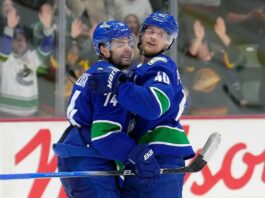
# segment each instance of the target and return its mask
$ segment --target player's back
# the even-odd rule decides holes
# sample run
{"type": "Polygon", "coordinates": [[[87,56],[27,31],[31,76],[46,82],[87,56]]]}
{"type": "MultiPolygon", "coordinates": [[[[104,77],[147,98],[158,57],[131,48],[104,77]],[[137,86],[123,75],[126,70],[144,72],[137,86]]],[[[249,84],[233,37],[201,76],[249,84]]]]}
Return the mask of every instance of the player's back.
{"type": "Polygon", "coordinates": [[[67,110],[67,117],[71,124],[78,127],[86,127],[90,128],[92,124],[93,120],[98,120],[96,119],[105,120],[109,120],[116,121],[125,126],[126,122],[124,121],[127,116],[127,112],[121,108],[116,99],[115,95],[108,93],[101,95],[93,93],[89,90],[88,79],[91,73],[96,70],[100,68],[108,67],[113,65],[106,61],[98,61],[79,78],[74,85],[72,93],[69,102],[67,110]]]}

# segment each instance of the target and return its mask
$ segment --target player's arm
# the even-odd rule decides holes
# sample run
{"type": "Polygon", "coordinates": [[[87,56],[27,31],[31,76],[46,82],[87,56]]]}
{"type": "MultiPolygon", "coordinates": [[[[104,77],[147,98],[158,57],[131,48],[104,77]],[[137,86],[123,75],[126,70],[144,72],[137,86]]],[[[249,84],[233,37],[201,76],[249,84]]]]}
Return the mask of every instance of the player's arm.
{"type": "Polygon", "coordinates": [[[0,61],[3,62],[7,61],[8,57],[11,53],[12,44],[12,40],[14,36],[14,31],[20,20],[20,17],[18,16],[15,8],[11,8],[7,15],[7,25],[4,29],[4,33],[2,37],[0,39],[0,61]]]}
{"type": "Polygon", "coordinates": [[[0,61],[3,62],[7,61],[8,58],[11,53],[12,42],[14,31],[15,30],[7,27],[5,27],[3,36],[0,39],[0,61]]]}
{"type": "Polygon", "coordinates": [[[175,70],[170,69],[168,65],[164,65],[160,61],[156,65],[152,66],[144,73],[143,83],[142,87],[129,82],[121,83],[118,89],[117,98],[120,104],[126,109],[146,119],[152,120],[158,118],[168,111],[171,105],[176,89],[181,89],[181,85],[177,88],[172,86],[173,82],[177,80],[174,74],[175,70]]]}
{"type": "Polygon", "coordinates": [[[92,94],[93,106],[93,118],[91,129],[91,141],[94,148],[105,157],[112,160],[117,160],[125,163],[128,154],[132,149],[135,145],[134,141],[126,134],[127,128],[125,130],[127,116],[127,112],[124,111],[118,103],[115,95],[109,93],[102,95],[98,95],[92,94]]]}
{"type": "Polygon", "coordinates": [[[42,59],[48,56],[52,51],[54,47],[54,31],[52,27],[52,24],[53,14],[51,6],[47,4],[44,4],[41,8],[40,10],[39,17],[41,23],[43,27],[43,37],[40,45],[37,52],[38,52],[39,57],[42,59]]]}
{"type": "Polygon", "coordinates": [[[129,169],[134,171],[140,177],[140,182],[147,183],[151,183],[155,182],[159,179],[160,175],[160,167],[156,159],[153,151],[148,144],[140,144],[136,146],[135,142],[123,131],[126,130],[122,128],[122,121],[118,119],[119,117],[119,111],[107,111],[109,112],[103,110],[101,115],[95,113],[96,115],[92,124],[91,135],[92,146],[102,155],[106,158],[109,159],[122,162],[125,166],[125,169],[129,169]]]}
{"type": "Polygon", "coordinates": [[[173,76],[172,71],[165,66],[158,65],[150,67],[145,73],[144,80],[145,81],[142,86],[135,85],[134,83],[128,82],[124,76],[123,72],[116,69],[110,68],[104,70],[97,71],[93,73],[90,79],[90,88],[96,92],[102,94],[107,92],[111,92],[117,95],[117,98],[122,107],[129,111],[139,115],[144,118],[150,120],[158,118],[162,115],[170,108],[170,104],[173,97],[174,90],[171,84],[173,81],[173,76]]]}
{"type": "Polygon", "coordinates": [[[181,97],[183,97],[182,88],[178,73],[175,66],[169,64],[175,64],[172,62],[170,63],[166,61],[157,61],[154,65],[150,65],[147,71],[144,71],[144,76],[141,77],[141,86],[136,85],[128,81],[125,74],[121,71],[115,68],[109,67],[103,70],[99,70],[92,73],[89,79],[89,88],[99,94],[102,94],[110,92],[116,94],[118,100],[122,107],[129,111],[134,113],[146,119],[151,120],[158,118],[170,109],[171,104],[176,92],[181,93],[181,97]],[[177,82],[178,86],[176,87],[172,85],[177,82]]]}
{"type": "Polygon", "coordinates": [[[146,119],[154,119],[158,118],[166,112],[167,112],[171,105],[172,97],[173,99],[174,91],[172,85],[171,86],[172,80],[172,75],[169,70],[164,67],[158,67],[149,69],[145,74],[146,78],[143,86],[139,86],[129,82],[121,83],[118,89],[117,94],[117,98],[120,104],[126,109],[146,119]]]}
{"type": "Polygon", "coordinates": [[[91,134],[91,138],[92,146],[102,155],[108,159],[124,162],[126,162],[128,154],[135,146],[135,142],[131,139],[127,135],[122,128],[119,122],[113,121],[109,119],[95,119],[92,124],[91,134]]]}

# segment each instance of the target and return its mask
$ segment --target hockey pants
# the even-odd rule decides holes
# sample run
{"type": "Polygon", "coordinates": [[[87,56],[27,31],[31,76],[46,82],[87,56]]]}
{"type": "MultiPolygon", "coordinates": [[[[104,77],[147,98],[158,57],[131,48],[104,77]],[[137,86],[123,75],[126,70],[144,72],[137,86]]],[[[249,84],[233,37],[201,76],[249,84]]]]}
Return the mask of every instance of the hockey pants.
{"type": "MultiPolygon", "coordinates": [[[[105,159],[91,147],[87,147],[80,135],[80,129],[73,127],[71,127],[66,130],[64,134],[57,144],[54,144],[53,149],[58,158],[58,171],[62,172],[98,170],[106,171],[107,170],[115,170],[115,165],[113,161],[105,159]]],[[[96,176],[91,177],[69,178],[61,178],[61,181],[64,187],[65,192],[69,198],[119,198],[120,196],[118,186],[118,182],[116,177],[96,176]]]]}

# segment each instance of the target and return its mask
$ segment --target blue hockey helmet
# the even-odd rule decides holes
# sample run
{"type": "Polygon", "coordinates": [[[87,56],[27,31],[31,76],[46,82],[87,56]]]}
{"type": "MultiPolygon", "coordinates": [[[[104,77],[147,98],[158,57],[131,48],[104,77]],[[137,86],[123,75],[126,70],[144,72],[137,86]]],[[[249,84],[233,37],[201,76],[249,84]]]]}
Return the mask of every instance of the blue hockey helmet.
{"type": "Polygon", "coordinates": [[[127,25],[120,21],[116,20],[109,20],[111,21],[107,21],[99,23],[95,29],[93,35],[93,42],[94,48],[96,52],[99,55],[101,53],[99,48],[99,44],[103,44],[107,47],[110,48],[111,42],[111,40],[120,38],[125,37],[129,37],[127,38],[133,39],[133,35],[130,29],[127,25]]]}
{"type": "Polygon", "coordinates": [[[149,26],[154,26],[158,28],[162,29],[170,35],[171,45],[176,38],[177,38],[179,31],[179,27],[177,22],[173,16],[166,13],[158,12],[154,12],[147,17],[143,23],[141,30],[141,32],[145,32],[143,31],[149,26]]]}

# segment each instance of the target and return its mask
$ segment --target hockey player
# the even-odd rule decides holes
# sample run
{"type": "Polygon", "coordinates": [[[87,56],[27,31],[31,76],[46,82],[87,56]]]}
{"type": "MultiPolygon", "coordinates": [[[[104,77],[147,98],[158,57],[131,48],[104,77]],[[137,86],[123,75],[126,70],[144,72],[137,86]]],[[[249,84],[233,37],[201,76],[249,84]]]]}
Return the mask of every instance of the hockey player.
{"type": "MultiPolygon", "coordinates": [[[[112,92],[116,93],[119,104],[127,110],[134,114],[135,125],[129,134],[139,145],[144,144],[149,144],[154,151],[156,160],[159,162],[161,168],[180,167],[184,166],[184,161],[194,156],[194,152],[181,126],[179,119],[185,107],[185,96],[177,67],[171,58],[162,53],[167,51],[177,37],[179,29],[176,21],[173,16],[165,13],[155,12],[148,16],[144,22],[142,28],[138,46],[142,55],[142,62],[138,65],[134,67],[129,75],[130,79],[126,79],[122,71],[113,73],[112,68],[93,72],[90,80],[92,84],[98,84],[98,87],[90,87],[98,93],[112,92]],[[111,83],[113,86],[106,86],[111,83]]],[[[159,181],[152,185],[137,183],[137,177],[127,177],[125,180],[125,185],[122,191],[122,197],[168,198],[175,197],[182,197],[182,190],[184,174],[173,174],[169,175],[162,175],[159,181]]]]}
{"type": "MultiPolygon", "coordinates": [[[[70,125],[66,130],[58,142],[53,147],[54,151],[58,157],[58,170],[60,171],[111,170],[116,170],[116,165],[115,161],[125,164],[138,173],[140,181],[150,183],[155,182],[160,176],[160,168],[154,156],[152,151],[147,144],[138,146],[126,135],[128,124],[128,114],[118,103],[114,94],[108,93],[100,95],[93,93],[88,90],[88,80],[91,72],[98,70],[103,70],[108,67],[112,68],[113,72],[125,69],[130,65],[133,43],[133,36],[127,25],[124,24],[119,21],[107,21],[99,24],[96,28],[93,35],[93,42],[96,52],[102,60],[96,63],[80,77],[74,85],[67,110],[67,115],[70,125]]],[[[68,197],[75,198],[91,197],[92,198],[115,198],[120,196],[117,182],[117,178],[104,176],[93,177],[60,179],[68,197]]]]}

